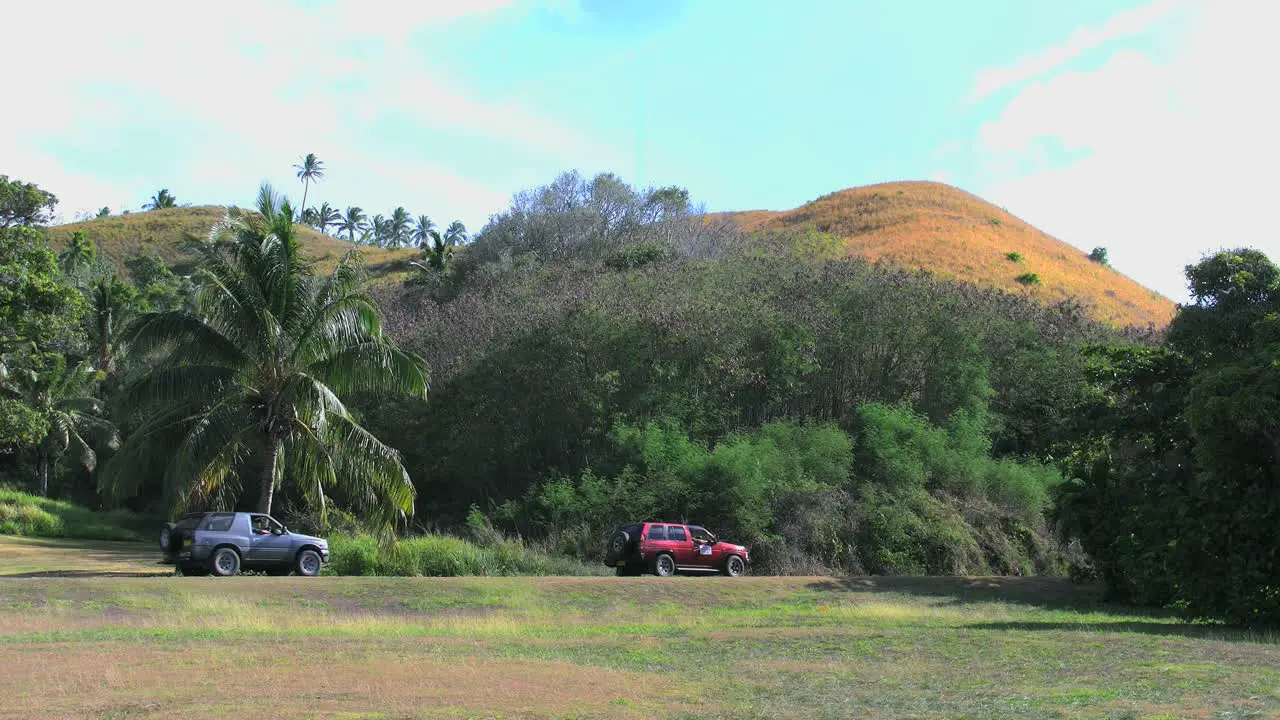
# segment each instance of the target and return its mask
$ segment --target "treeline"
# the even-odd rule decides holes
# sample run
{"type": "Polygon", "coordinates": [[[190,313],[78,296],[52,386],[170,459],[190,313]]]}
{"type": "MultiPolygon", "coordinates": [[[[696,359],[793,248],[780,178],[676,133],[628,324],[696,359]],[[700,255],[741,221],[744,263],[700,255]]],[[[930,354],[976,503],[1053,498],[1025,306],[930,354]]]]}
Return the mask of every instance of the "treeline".
{"type": "Polygon", "coordinates": [[[1103,327],[1074,302],[1045,307],[1025,297],[845,257],[840,239],[809,229],[745,234],[708,218],[680,188],[634,189],[608,173],[588,179],[571,173],[518,196],[460,251],[425,256],[405,284],[360,287],[358,267],[345,260],[331,276],[317,277],[297,259],[293,208],[267,192],[257,213],[237,217],[200,249],[197,273],[184,281],[144,258],[119,279],[100,270],[82,237],[55,256],[36,228],[53,201],[34,186],[4,181],[6,215],[0,215],[0,340],[7,373],[0,380],[0,471],[9,483],[37,489],[47,474],[50,494],[162,513],[193,506],[271,507],[315,525],[337,516],[348,530],[491,528],[590,561],[611,525],[642,519],[697,522],[753,546],[763,572],[1071,574],[1102,579],[1114,597],[1181,608],[1191,616],[1257,624],[1280,622],[1280,543],[1272,530],[1280,516],[1280,325],[1280,271],[1260,252],[1222,252],[1187,270],[1194,297],[1163,335],[1103,327]],[[225,353],[215,385],[202,385],[210,347],[225,353]],[[322,310],[335,290],[344,298],[336,319],[322,310]],[[226,412],[226,436],[204,432],[226,412]],[[175,462],[174,447],[199,447],[175,462]],[[206,331],[239,340],[221,346],[206,331]]]}

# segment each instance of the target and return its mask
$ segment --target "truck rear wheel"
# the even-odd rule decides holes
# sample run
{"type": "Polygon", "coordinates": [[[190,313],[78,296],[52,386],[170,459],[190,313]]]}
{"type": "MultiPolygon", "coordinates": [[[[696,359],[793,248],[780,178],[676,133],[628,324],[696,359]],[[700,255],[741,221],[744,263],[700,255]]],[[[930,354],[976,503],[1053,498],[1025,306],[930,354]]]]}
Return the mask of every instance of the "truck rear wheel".
{"type": "Polygon", "coordinates": [[[218,576],[225,577],[233,576],[239,573],[241,562],[239,554],[234,549],[227,547],[223,547],[216,550],[211,558],[210,567],[213,574],[218,576]]]}

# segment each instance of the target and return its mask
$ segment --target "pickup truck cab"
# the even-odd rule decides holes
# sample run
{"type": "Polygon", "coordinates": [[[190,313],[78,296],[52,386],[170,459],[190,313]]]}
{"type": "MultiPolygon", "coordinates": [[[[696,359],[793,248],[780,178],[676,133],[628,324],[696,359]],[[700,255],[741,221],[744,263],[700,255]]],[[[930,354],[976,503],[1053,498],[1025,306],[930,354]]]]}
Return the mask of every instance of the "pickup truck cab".
{"type": "Polygon", "coordinates": [[[732,577],[738,577],[746,571],[750,556],[746,547],[720,540],[708,530],[700,526],[669,523],[644,522],[621,526],[611,533],[606,544],[605,565],[614,568],[618,576],[634,576],[649,572],[662,577],[668,577],[679,572],[717,572],[732,577]]]}
{"type": "Polygon", "coordinates": [[[208,512],[185,515],[178,523],[167,523],[160,533],[160,545],[166,561],[174,564],[186,575],[213,574],[219,576],[237,575],[242,569],[266,571],[270,574],[285,575],[294,572],[303,576],[315,576],[330,556],[328,544],[325,539],[290,532],[286,527],[266,514],[239,512],[208,512]]]}

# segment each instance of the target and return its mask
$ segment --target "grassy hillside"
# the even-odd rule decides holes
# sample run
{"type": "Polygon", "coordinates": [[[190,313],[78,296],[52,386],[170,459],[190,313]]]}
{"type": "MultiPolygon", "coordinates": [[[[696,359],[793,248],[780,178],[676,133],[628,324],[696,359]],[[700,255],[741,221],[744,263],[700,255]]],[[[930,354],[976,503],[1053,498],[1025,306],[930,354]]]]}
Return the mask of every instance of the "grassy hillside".
{"type": "MultiPolygon", "coordinates": [[[[176,208],[114,216],[53,227],[47,230],[51,245],[57,251],[61,251],[74,231],[83,231],[88,239],[96,243],[100,257],[118,269],[123,270],[125,260],[135,256],[154,253],[176,268],[182,269],[189,261],[180,247],[186,237],[204,237],[224,216],[226,208],[218,206],[176,208]]],[[[352,247],[351,243],[321,234],[308,227],[298,227],[298,237],[306,255],[317,261],[320,269],[328,269],[352,247]]],[[[375,273],[382,274],[401,269],[404,261],[416,252],[412,250],[392,250],[364,247],[363,252],[369,269],[375,273]]]]}
{"type": "Polygon", "coordinates": [[[140,540],[148,536],[155,524],[155,520],[124,510],[98,512],[64,501],[40,497],[6,487],[0,486],[0,535],[10,535],[51,538],[79,538],[97,540],[140,540]]]}
{"type": "Polygon", "coordinates": [[[786,212],[750,211],[718,215],[749,231],[809,226],[843,238],[848,253],[905,267],[920,268],[948,277],[1022,293],[1051,303],[1073,297],[1088,305],[1094,318],[1118,325],[1163,326],[1172,318],[1175,303],[1112,269],[1091,261],[1087,254],[1040,231],[1012,215],[971,194],[946,185],[930,182],[897,182],[838,191],[786,212]],[[1030,272],[1038,276],[1039,284],[1025,285],[1016,279],[1030,272]],[[1021,259],[1010,260],[1009,253],[1017,253],[1021,259]]]}

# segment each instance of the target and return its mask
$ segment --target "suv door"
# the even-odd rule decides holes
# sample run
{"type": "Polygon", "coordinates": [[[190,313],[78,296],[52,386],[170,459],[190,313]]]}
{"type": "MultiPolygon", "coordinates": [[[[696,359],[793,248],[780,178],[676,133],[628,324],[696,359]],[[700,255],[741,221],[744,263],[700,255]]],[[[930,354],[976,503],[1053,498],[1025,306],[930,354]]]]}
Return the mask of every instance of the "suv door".
{"type": "Polygon", "coordinates": [[[700,526],[687,526],[693,543],[695,557],[693,564],[702,567],[716,567],[722,559],[723,554],[717,544],[710,539],[714,536],[708,531],[700,526]]]}
{"type": "Polygon", "coordinates": [[[250,514],[250,551],[246,559],[254,563],[281,563],[288,562],[292,541],[281,524],[269,516],[261,514],[250,514]]]}
{"type": "Polygon", "coordinates": [[[664,552],[670,554],[675,558],[674,549],[667,539],[667,526],[658,524],[649,524],[642,539],[645,561],[651,561],[659,553],[664,552]]]}
{"type": "Polygon", "coordinates": [[[686,527],[682,525],[672,525],[667,528],[668,542],[672,549],[678,567],[693,567],[702,565],[703,561],[697,554],[695,545],[686,527]]]}

